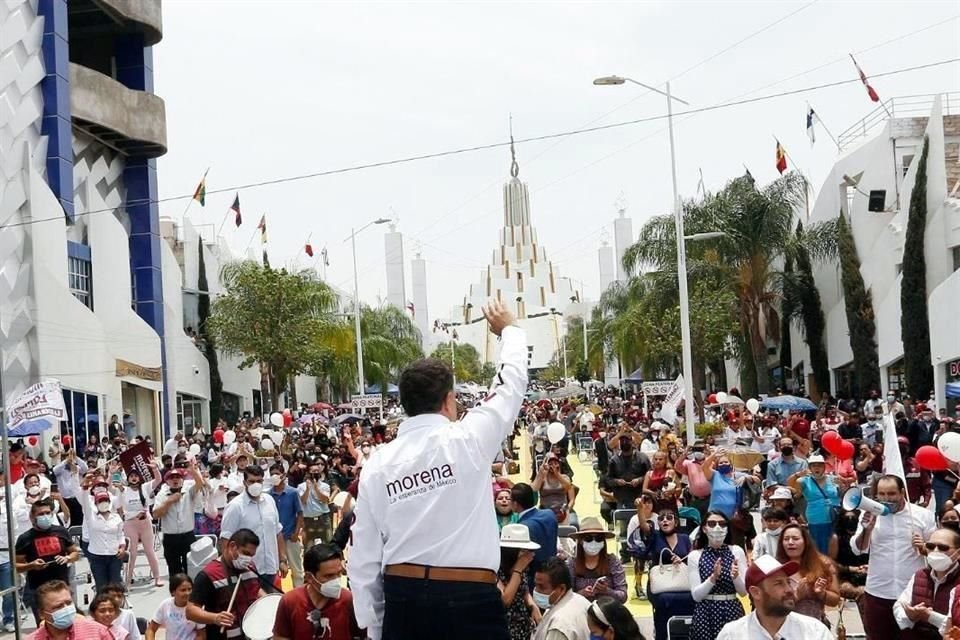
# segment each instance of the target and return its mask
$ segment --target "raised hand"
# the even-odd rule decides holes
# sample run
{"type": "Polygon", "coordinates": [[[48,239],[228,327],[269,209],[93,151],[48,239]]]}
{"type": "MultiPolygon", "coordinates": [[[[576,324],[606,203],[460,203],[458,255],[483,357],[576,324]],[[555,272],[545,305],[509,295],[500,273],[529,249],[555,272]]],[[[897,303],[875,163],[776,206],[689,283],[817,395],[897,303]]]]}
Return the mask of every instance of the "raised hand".
{"type": "Polygon", "coordinates": [[[494,300],[487,306],[482,308],[483,314],[489,325],[490,331],[496,335],[500,336],[504,328],[514,323],[517,320],[512,312],[498,300],[494,300]]]}

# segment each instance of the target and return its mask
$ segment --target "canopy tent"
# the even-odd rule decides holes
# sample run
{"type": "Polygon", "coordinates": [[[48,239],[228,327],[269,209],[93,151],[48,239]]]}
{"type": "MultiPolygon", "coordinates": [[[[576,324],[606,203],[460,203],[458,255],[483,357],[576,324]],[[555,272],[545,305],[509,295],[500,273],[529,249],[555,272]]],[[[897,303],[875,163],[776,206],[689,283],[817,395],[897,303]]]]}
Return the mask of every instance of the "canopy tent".
{"type": "Polygon", "coordinates": [[[790,395],[782,395],[768,397],[760,401],[760,406],[763,408],[781,411],[814,411],[818,408],[811,400],[790,395]]]}
{"type": "Polygon", "coordinates": [[[642,371],[640,367],[633,372],[623,379],[622,378],[622,382],[633,384],[640,384],[644,381],[642,371]]]}
{"type": "Polygon", "coordinates": [[[586,390],[582,387],[578,385],[568,385],[549,392],[548,397],[552,399],[556,399],[580,396],[586,396],[586,390]]]}

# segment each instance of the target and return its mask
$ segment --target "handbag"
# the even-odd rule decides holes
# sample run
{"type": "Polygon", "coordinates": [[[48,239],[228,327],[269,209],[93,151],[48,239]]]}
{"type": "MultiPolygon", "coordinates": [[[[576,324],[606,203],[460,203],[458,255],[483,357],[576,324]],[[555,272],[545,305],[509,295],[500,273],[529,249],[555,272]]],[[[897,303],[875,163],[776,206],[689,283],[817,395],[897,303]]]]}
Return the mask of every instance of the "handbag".
{"type": "Polygon", "coordinates": [[[663,553],[670,550],[664,547],[660,554],[659,563],[648,570],[648,585],[650,594],[657,594],[673,592],[690,592],[690,585],[686,563],[677,564],[671,563],[663,564],[663,553]]]}

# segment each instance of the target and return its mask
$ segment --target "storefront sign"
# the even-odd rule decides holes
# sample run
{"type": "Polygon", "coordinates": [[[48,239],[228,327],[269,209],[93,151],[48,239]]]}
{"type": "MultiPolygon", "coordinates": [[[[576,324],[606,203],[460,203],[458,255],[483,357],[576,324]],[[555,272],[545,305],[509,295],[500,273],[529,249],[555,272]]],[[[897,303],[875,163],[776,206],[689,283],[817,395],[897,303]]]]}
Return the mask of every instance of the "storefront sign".
{"type": "Polygon", "coordinates": [[[46,380],[30,387],[7,407],[8,419],[8,428],[13,429],[28,421],[47,417],[51,422],[67,421],[67,416],[60,382],[56,380],[46,380]]]}
{"type": "Polygon", "coordinates": [[[960,381],[960,359],[949,362],[947,365],[947,373],[948,381],[960,381]]]}
{"type": "Polygon", "coordinates": [[[120,359],[116,359],[116,377],[131,377],[154,382],[160,382],[162,378],[162,370],[158,367],[146,367],[127,361],[120,359]]]}

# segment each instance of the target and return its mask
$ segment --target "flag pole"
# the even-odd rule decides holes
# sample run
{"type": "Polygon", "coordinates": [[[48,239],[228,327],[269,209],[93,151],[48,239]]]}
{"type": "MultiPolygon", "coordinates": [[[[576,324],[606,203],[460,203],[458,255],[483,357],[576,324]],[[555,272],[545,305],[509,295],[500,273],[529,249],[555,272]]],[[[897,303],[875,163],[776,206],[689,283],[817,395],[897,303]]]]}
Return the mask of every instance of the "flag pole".
{"type": "MultiPolygon", "coordinates": [[[[191,197],[188,202],[184,210],[182,215],[182,219],[185,218],[194,201],[194,197],[191,197]]],[[[205,179],[210,169],[209,165],[203,175],[201,179],[201,184],[205,185],[205,179]]]]}
{"type": "Polygon", "coordinates": [[[232,209],[227,209],[229,210],[225,213],[224,218],[218,230],[217,236],[218,240],[220,236],[227,220],[232,209]]]}
{"type": "Polygon", "coordinates": [[[796,169],[803,179],[804,183],[804,198],[805,206],[806,220],[808,223],[810,214],[808,192],[811,187],[811,181],[806,175],[804,171],[796,161],[792,157],[787,150],[786,147],[779,143],[779,139],[773,134],[771,134],[773,138],[783,151],[785,156],[796,169]]]}
{"type": "Polygon", "coordinates": [[[836,138],[827,127],[819,114],[820,113],[813,110],[809,102],[807,104],[808,110],[808,114],[810,110],[814,111],[816,119],[820,124],[822,128],[827,134],[840,152],[842,152],[841,146],[836,138]]]}

